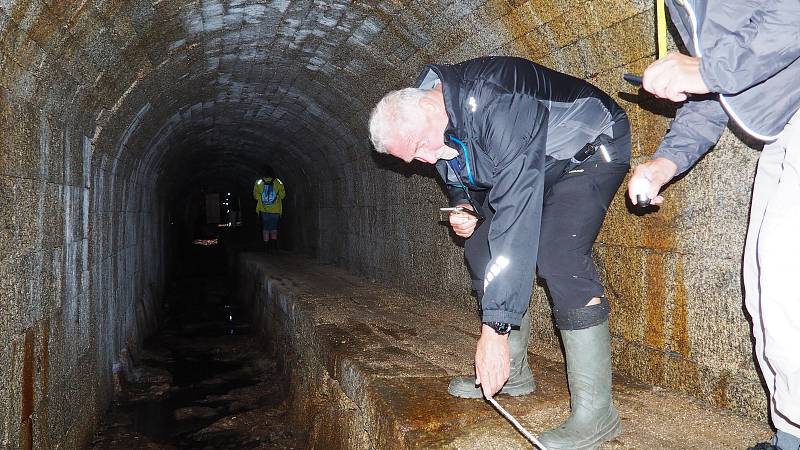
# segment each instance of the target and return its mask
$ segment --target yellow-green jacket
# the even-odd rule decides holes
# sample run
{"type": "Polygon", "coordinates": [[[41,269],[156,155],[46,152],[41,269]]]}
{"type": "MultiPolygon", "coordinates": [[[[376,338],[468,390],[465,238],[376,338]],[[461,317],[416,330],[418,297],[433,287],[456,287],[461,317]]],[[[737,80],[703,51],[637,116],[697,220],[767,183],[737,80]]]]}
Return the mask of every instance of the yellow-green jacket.
{"type": "Polygon", "coordinates": [[[253,190],[253,197],[256,201],[256,213],[266,212],[269,213],[282,214],[282,200],[285,196],[285,189],[283,183],[277,178],[266,177],[258,180],[255,184],[253,190]],[[276,192],[276,199],[274,203],[270,205],[263,204],[261,200],[263,191],[266,185],[272,183],[276,192]]]}

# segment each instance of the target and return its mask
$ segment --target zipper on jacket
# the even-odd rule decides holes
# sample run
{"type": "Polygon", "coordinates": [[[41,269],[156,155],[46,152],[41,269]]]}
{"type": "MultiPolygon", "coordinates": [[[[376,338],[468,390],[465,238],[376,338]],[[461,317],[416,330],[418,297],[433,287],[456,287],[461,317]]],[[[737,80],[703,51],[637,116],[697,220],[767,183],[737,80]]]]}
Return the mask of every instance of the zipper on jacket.
{"type": "Polygon", "coordinates": [[[449,172],[445,178],[448,178],[445,182],[448,186],[454,186],[460,188],[464,193],[467,199],[468,203],[472,206],[473,210],[478,214],[479,220],[483,220],[484,216],[480,212],[478,205],[474,202],[467,186],[461,181],[459,173],[460,173],[460,164],[456,158],[450,159],[452,160],[447,160],[447,165],[450,171],[452,170],[459,184],[451,184],[449,178],[449,174],[449,172]]]}
{"type": "Polygon", "coordinates": [[[475,183],[470,166],[470,162],[469,157],[468,150],[465,143],[457,138],[453,135],[448,135],[449,138],[460,146],[463,152],[467,171],[467,175],[470,182],[474,187],[475,183]]]}

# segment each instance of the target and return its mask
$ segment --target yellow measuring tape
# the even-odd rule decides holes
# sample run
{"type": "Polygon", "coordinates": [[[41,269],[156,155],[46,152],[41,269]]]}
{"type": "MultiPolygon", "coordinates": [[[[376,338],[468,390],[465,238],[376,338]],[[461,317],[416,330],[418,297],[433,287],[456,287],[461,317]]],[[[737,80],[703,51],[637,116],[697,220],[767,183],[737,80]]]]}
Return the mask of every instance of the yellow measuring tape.
{"type": "Polygon", "coordinates": [[[657,39],[657,57],[659,59],[665,56],[667,52],[666,31],[666,26],[665,7],[664,0],[656,0],[656,11],[657,25],[656,29],[657,39]]]}

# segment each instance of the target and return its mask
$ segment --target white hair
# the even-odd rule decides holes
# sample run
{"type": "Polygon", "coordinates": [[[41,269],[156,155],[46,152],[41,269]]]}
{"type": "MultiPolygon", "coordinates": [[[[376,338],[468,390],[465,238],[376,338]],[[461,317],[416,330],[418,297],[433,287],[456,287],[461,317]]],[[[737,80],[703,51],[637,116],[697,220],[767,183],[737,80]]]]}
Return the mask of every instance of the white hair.
{"type": "Polygon", "coordinates": [[[377,104],[370,114],[369,126],[370,138],[376,151],[380,153],[387,153],[387,144],[398,135],[404,135],[414,128],[418,127],[423,116],[418,102],[428,94],[429,90],[414,88],[404,88],[404,89],[388,92],[377,104]]]}

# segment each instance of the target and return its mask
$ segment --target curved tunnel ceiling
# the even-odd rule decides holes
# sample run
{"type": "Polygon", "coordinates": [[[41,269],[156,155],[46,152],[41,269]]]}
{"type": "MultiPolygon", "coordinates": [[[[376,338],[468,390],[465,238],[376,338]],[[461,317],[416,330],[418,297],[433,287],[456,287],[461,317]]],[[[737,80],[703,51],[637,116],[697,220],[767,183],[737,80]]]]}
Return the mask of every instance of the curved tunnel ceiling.
{"type": "MultiPolygon", "coordinates": [[[[616,52],[607,22],[602,29],[596,17],[623,21],[652,6],[647,3],[595,1],[525,2],[506,0],[443,2],[433,0],[403,1],[316,0],[312,1],[187,0],[64,2],[45,0],[45,4],[20,1],[0,11],[0,20],[6,21],[5,52],[23,69],[33,69],[35,90],[52,92],[43,108],[94,123],[93,138],[103,169],[123,167],[159,174],[169,192],[189,181],[198,165],[211,160],[251,177],[267,161],[283,172],[306,174],[302,178],[341,177],[341,167],[368,147],[365,124],[370,108],[385,91],[410,83],[424,62],[455,61],[486,53],[522,54],[557,68],[582,66],[557,60],[553,55],[585,59],[584,68],[593,60],[604,59],[598,66],[618,67],[651,51],[649,43],[640,51],[616,52]]],[[[625,25],[626,30],[648,27],[625,25]]]]}

